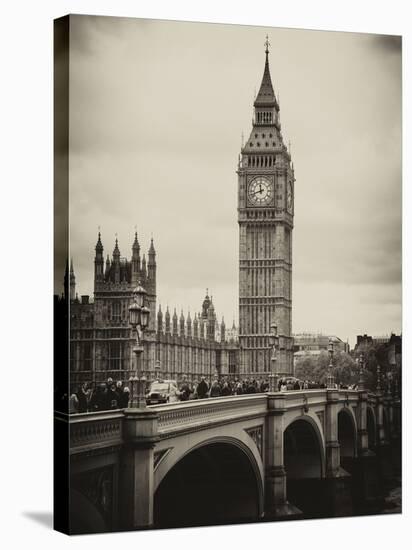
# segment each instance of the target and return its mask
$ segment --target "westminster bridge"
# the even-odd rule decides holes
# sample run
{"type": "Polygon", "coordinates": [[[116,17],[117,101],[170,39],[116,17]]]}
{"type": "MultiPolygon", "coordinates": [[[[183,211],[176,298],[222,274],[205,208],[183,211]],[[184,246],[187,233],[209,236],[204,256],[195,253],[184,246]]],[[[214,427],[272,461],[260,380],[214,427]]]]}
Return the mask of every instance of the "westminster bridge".
{"type": "Polygon", "coordinates": [[[357,502],[374,502],[380,498],[379,480],[382,475],[382,460],[400,440],[400,401],[396,397],[359,390],[317,389],[204,399],[135,409],[57,416],[57,422],[63,422],[70,432],[70,509],[71,531],[81,533],[159,527],[215,524],[325,516],[318,510],[327,510],[327,516],[354,514],[350,501],[355,490],[357,502]]]}

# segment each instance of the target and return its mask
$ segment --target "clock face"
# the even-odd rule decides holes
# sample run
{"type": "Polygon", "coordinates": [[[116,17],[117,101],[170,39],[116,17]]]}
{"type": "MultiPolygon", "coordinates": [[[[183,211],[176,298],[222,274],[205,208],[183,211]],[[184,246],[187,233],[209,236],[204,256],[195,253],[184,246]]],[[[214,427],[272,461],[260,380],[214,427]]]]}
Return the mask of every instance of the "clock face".
{"type": "Polygon", "coordinates": [[[272,191],[272,187],[271,183],[267,178],[263,177],[258,177],[253,179],[248,188],[248,198],[250,203],[256,206],[263,206],[269,204],[272,200],[273,196],[272,191]]]}
{"type": "Polygon", "coordinates": [[[289,212],[292,212],[293,202],[293,196],[292,185],[291,181],[288,182],[287,191],[287,208],[289,212]]]}

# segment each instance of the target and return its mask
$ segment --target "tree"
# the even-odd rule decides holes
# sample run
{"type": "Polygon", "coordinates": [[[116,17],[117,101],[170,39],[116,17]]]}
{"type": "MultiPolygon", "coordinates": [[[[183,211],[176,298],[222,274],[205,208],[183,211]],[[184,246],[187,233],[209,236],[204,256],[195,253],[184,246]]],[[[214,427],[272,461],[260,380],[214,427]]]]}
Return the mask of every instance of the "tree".
{"type": "Polygon", "coordinates": [[[314,375],[316,367],[316,358],[308,354],[298,360],[295,366],[295,376],[301,380],[314,380],[314,375]]]}
{"type": "MultiPolygon", "coordinates": [[[[296,375],[299,379],[314,381],[321,384],[326,383],[329,370],[330,357],[327,351],[321,351],[317,358],[309,354],[296,362],[295,371],[296,375]]],[[[358,382],[358,369],[356,364],[352,357],[347,353],[338,351],[333,355],[333,373],[336,383],[348,385],[353,384],[358,382]]]]}

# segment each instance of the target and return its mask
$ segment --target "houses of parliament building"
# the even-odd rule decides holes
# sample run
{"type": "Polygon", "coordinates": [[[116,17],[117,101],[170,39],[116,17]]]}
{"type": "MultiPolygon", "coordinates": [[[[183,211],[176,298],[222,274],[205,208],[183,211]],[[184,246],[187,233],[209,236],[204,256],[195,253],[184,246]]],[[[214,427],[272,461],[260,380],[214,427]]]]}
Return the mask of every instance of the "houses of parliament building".
{"type": "Polygon", "coordinates": [[[94,268],[94,300],[90,301],[88,296],[83,296],[79,299],[76,293],[76,281],[73,264],[66,271],[64,287],[70,303],[70,380],[73,385],[85,382],[98,383],[109,378],[126,381],[134,372],[132,349],[133,345],[128,308],[133,298],[133,290],[139,282],[147,292],[146,304],[150,311],[149,324],[144,333],[144,348],[142,369],[149,380],[160,375],[165,378],[181,379],[184,374],[190,379],[198,379],[203,375],[209,379],[217,375],[237,376],[239,363],[236,327],[226,331],[224,320],[218,323],[212,298],[206,293],[199,313],[195,313],[192,320],[190,313],[185,317],[181,311],[179,317],[175,308],[172,315],[168,308],[163,312],[160,305],[156,308],[156,254],[152,238],[147,258],[140,256],[140,247],[136,233],[132,247],[131,260],[122,257],[116,240],[112,256],[104,259],[100,232],[95,249],[94,268]]]}
{"type": "Polygon", "coordinates": [[[94,301],[90,302],[88,296],[76,297],[73,265],[66,273],[65,289],[70,298],[70,361],[72,382],[99,381],[109,377],[127,380],[133,371],[131,330],[128,317],[128,308],[132,299],[132,292],[139,280],[147,292],[147,305],[150,310],[149,326],[144,335],[143,371],[151,378],[159,370],[164,377],[180,378],[184,374],[194,379],[204,374],[209,379],[216,375],[268,377],[272,367],[271,333],[275,324],[279,338],[276,370],[284,374],[293,374],[292,303],[292,239],[295,183],[294,170],[290,152],[284,143],[281,130],[279,101],[275,94],[269,67],[269,43],[266,39],[264,72],[259,91],[254,101],[254,114],[250,136],[241,148],[237,169],[238,180],[239,268],[239,330],[226,331],[224,322],[218,323],[212,299],[206,294],[200,312],[192,317],[156,307],[156,254],[152,240],[148,253],[148,261],[140,256],[140,246],[136,234],[132,247],[131,260],[121,257],[117,238],[111,258],[104,258],[100,233],[95,247],[94,272],[94,301]]]}

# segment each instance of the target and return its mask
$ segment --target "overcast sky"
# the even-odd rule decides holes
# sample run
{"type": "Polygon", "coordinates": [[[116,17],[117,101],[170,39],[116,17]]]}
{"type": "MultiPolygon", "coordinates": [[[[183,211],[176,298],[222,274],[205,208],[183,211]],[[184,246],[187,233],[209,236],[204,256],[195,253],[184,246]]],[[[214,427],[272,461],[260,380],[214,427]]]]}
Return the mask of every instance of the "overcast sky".
{"type": "Polygon", "coordinates": [[[105,254],[112,254],[116,232],[122,256],[130,257],[135,225],[142,250],[147,252],[152,233],[157,253],[158,303],[193,313],[199,310],[207,287],[211,291],[219,318],[224,314],[227,325],[238,319],[238,284],[237,163],[242,134],[250,133],[254,92],[259,89],[264,67],[264,39],[269,34],[271,79],[280,98],[282,130],[286,143],[290,138],[295,172],[295,225],[293,236],[293,332],[320,331],[354,342],[357,333],[380,335],[401,330],[401,44],[399,38],[359,34],[81,16],[73,16],[71,24],[70,89],[70,243],[79,294],[93,294],[94,247],[100,225],[105,254]]]}

